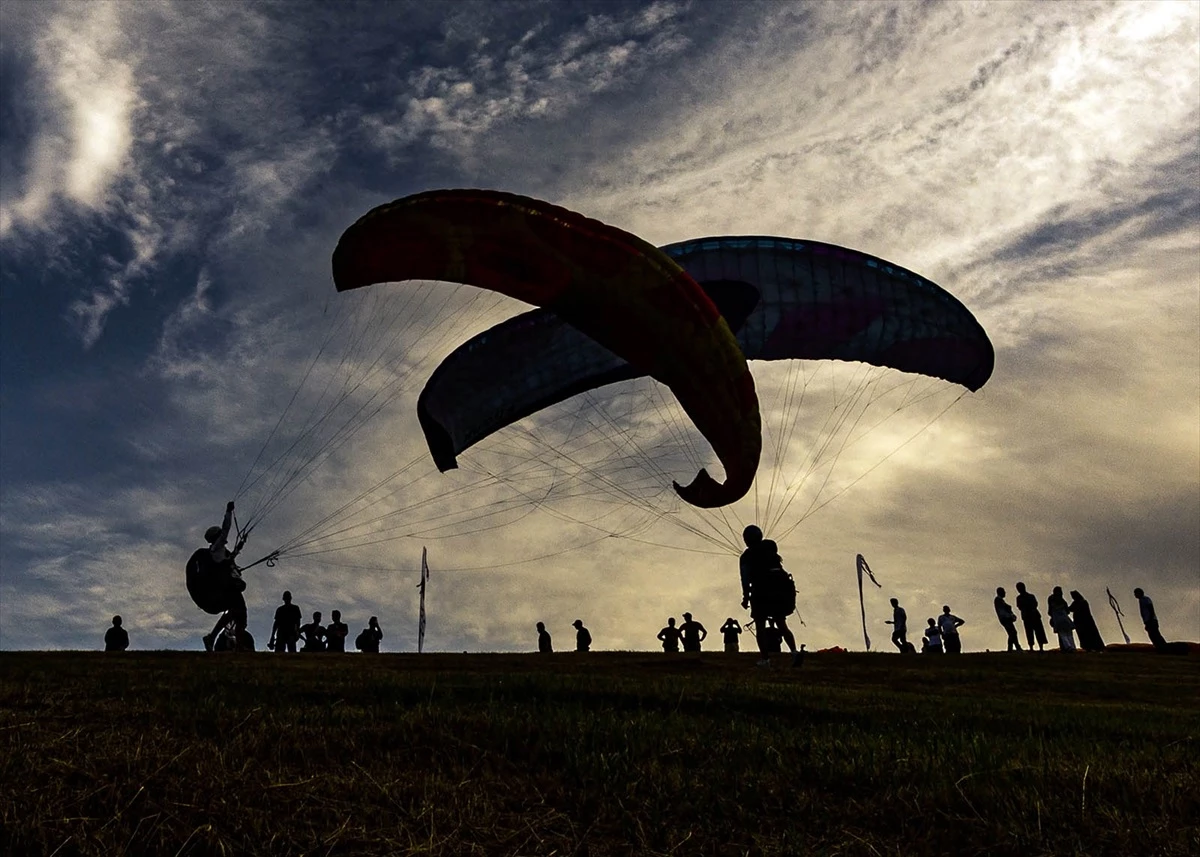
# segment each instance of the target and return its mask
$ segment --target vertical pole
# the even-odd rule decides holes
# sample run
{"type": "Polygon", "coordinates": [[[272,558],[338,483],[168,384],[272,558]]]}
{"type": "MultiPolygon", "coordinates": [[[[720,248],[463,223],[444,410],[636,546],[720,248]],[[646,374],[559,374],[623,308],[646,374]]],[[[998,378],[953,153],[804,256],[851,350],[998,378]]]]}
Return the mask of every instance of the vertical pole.
{"type": "Polygon", "coordinates": [[[423,546],[422,553],[422,557],[421,574],[419,586],[419,598],[420,602],[419,611],[418,642],[418,653],[423,653],[423,643],[426,627],[426,609],[425,605],[426,585],[429,575],[429,569],[427,561],[427,549],[423,546]]]}

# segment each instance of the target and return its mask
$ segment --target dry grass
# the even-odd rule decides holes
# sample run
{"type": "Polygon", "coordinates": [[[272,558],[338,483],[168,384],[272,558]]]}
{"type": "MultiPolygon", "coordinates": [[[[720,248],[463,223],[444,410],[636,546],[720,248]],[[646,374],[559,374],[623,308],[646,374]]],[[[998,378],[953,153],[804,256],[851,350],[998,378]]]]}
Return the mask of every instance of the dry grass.
{"type": "Polygon", "coordinates": [[[971,655],[937,658],[884,655],[813,655],[800,670],[755,670],[752,655],[667,656],[659,654],[283,656],[162,653],[0,653],[0,851],[7,854],[290,855],[924,854],[1043,854],[1186,855],[1200,852],[1200,659],[1137,655],[971,655]]]}

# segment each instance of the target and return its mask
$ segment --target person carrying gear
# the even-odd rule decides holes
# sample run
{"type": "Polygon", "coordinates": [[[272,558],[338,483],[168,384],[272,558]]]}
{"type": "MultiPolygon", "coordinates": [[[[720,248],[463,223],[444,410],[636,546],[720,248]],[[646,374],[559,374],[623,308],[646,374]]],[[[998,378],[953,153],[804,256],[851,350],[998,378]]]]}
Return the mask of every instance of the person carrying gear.
{"type": "Polygon", "coordinates": [[[222,524],[208,528],[204,535],[208,546],[193,553],[186,566],[186,583],[188,591],[197,606],[211,614],[217,614],[218,618],[211,632],[203,637],[206,651],[212,651],[215,640],[229,622],[233,623],[238,639],[245,633],[247,622],[247,609],[243,593],[246,586],[235,560],[245,543],[245,534],[240,538],[232,551],[226,546],[232,524],[235,505],[232,499],[227,505],[222,524]]]}
{"type": "MultiPolygon", "coordinates": [[[[791,652],[793,665],[798,665],[799,657],[794,635],[787,626],[786,617],[796,611],[796,591],[793,578],[783,567],[775,541],[764,539],[761,529],[753,524],[744,529],[743,537],[747,547],[739,559],[743,596],[742,606],[749,609],[756,626],[761,629],[772,623],[791,652]]],[[[770,665],[761,633],[758,640],[760,651],[764,656],[759,665],[770,665]]]]}

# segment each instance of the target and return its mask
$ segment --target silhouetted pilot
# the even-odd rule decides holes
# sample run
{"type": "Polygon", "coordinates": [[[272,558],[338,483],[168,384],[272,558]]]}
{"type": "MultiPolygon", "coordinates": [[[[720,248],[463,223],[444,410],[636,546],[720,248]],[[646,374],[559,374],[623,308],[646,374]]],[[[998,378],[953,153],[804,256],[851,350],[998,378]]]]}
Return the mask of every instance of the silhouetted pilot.
{"type": "Polygon", "coordinates": [[[116,614],[112,619],[112,626],[106,632],[104,637],[105,651],[125,651],[129,645],[129,640],[127,632],[122,626],[122,617],[116,614]]]}
{"type": "Polygon", "coordinates": [[[236,627],[236,632],[244,631],[247,624],[247,609],[243,593],[246,585],[235,562],[236,557],[244,545],[244,540],[240,540],[231,552],[227,546],[235,505],[231,499],[227,505],[222,525],[207,528],[204,538],[208,544],[204,575],[210,579],[206,581],[206,588],[210,589],[214,600],[220,602],[220,608],[224,611],[218,618],[211,632],[203,637],[206,650],[213,651],[216,636],[223,631],[227,622],[232,621],[236,627]]]}

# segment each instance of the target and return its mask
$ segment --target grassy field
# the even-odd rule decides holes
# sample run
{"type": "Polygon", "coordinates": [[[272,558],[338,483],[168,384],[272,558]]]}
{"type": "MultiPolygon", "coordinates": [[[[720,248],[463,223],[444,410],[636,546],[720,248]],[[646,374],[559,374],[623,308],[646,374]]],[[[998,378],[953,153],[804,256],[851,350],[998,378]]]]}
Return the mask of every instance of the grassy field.
{"type": "Polygon", "coordinates": [[[612,653],[536,655],[219,655],[148,653],[0,653],[0,854],[293,855],[923,854],[1200,855],[1200,658],[1144,655],[970,654],[955,658],[874,654],[810,655],[801,669],[755,669],[753,655],[612,653]]]}

